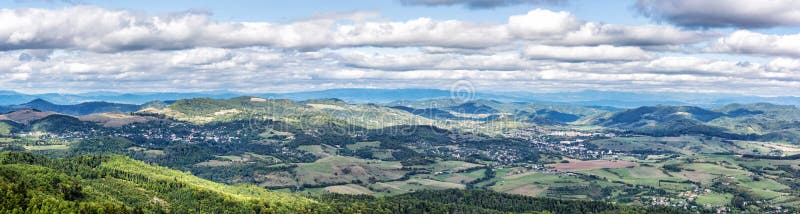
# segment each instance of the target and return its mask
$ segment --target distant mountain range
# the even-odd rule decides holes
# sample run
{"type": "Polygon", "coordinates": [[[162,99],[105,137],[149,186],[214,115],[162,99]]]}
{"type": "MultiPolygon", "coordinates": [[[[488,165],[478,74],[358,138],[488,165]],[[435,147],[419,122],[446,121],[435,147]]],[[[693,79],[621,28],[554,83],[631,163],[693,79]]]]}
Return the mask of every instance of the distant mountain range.
{"type": "Polygon", "coordinates": [[[143,104],[151,101],[158,100],[164,101],[171,100],[187,99],[201,97],[215,98],[218,99],[235,97],[240,95],[235,93],[223,92],[210,92],[188,93],[125,93],[101,92],[70,94],[49,93],[43,94],[25,94],[12,91],[0,91],[0,105],[10,105],[26,103],[36,99],[41,99],[50,102],[64,105],[98,101],[129,104],[143,104]]]}
{"type": "Polygon", "coordinates": [[[648,106],[607,113],[603,116],[589,119],[587,123],[606,127],[622,129],[655,136],[675,136],[683,134],[700,134],[731,139],[753,140],[798,142],[800,135],[800,108],[788,105],[777,105],[765,103],[755,104],[731,104],[710,109],[706,109],[690,106],[648,106]]]}
{"type": "Polygon", "coordinates": [[[99,101],[89,102],[71,105],[58,105],[38,98],[29,102],[21,104],[15,105],[0,106],[0,114],[2,113],[20,110],[34,110],[51,112],[55,112],[72,115],[86,115],[104,112],[117,112],[121,113],[134,112],[139,110],[145,105],[122,104],[99,101]]]}
{"type": "MultiPolygon", "coordinates": [[[[125,113],[144,111],[146,115],[159,114],[188,121],[207,122],[215,118],[230,119],[243,111],[252,112],[256,106],[269,102],[269,108],[276,118],[298,116],[295,120],[311,123],[332,119],[340,122],[360,116],[363,121],[352,121],[356,126],[372,128],[382,127],[382,123],[372,120],[379,118],[391,118],[395,121],[405,121],[410,124],[422,121],[442,121],[446,120],[483,122],[492,121],[516,121],[544,125],[593,125],[629,131],[636,133],[655,136],[674,136],[686,134],[696,134],[742,140],[768,140],[794,142],[800,141],[800,108],[794,105],[779,105],[767,103],[720,105],[712,108],[683,105],[659,105],[620,109],[598,108],[594,106],[560,104],[542,104],[535,102],[504,102],[486,99],[478,99],[467,102],[461,102],[450,99],[434,99],[390,102],[381,104],[354,104],[341,99],[306,99],[321,94],[301,96],[297,92],[292,98],[303,101],[293,101],[289,99],[276,99],[268,100],[245,96],[228,99],[193,98],[174,101],[152,101],[141,105],[113,103],[98,101],[69,105],[55,104],[39,98],[26,103],[13,105],[0,105],[0,120],[8,120],[23,124],[31,122],[40,123],[40,119],[51,117],[60,120],[48,124],[68,123],[80,120],[102,123],[106,126],[125,124],[129,121],[148,121],[156,118],[133,118],[125,113]],[[315,120],[302,117],[316,114],[315,120]],[[63,120],[72,116],[79,119],[63,120]],[[103,115],[97,113],[112,113],[103,115]]],[[[360,98],[348,97],[348,99],[363,99],[378,95],[368,92],[360,98]]],[[[347,92],[335,92],[347,98],[347,92]]],[[[436,96],[434,92],[426,92],[428,96],[436,96]]],[[[415,98],[408,95],[404,98],[415,98]]]]}
{"type": "MultiPolygon", "coordinates": [[[[251,96],[269,98],[291,99],[297,101],[326,98],[337,98],[350,103],[386,103],[403,100],[408,101],[448,98],[452,98],[454,94],[447,90],[431,89],[328,89],[330,90],[284,93],[244,93],[221,91],[186,93],[159,92],[149,93],[127,93],[101,92],[70,94],[49,93],[45,94],[25,94],[12,91],[0,91],[0,105],[12,105],[26,103],[36,99],[40,99],[50,102],[64,105],[88,102],[108,102],[130,104],[142,104],[157,100],[163,101],[196,98],[205,98],[224,99],[242,96],[251,96]]],[[[643,106],[665,105],[711,107],[719,106],[732,103],[769,103],[785,105],[800,105],[800,97],[783,96],[779,97],[768,97],[713,93],[679,93],[657,92],[639,93],[627,92],[586,90],[577,92],[540,93],[532,92],[477,92],[469,94],[457,94],[455,98],[482,99],[493,100],[505,102],[527,102],[556,105],[572,105],[601,107],[632,108],[643,106]]]]}

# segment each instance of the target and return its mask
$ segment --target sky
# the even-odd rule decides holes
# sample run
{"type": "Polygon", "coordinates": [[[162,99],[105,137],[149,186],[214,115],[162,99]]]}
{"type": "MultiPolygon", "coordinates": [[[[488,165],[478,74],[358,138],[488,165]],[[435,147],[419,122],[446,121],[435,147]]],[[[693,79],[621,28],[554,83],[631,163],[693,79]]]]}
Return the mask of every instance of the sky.
{"type": "Polygon", "coordinates": [[[790,0],[403,0],[193,1],[185,0],[171,1],[14,0],[0,2],[0,89],[31,93],[71,93],[101,91],[130,92],[159,92],[230,91],[253,93],[304,91],[337,88],[425,88],[448,89],[467,86],[482,91],[558,92],[586,90],[723,93],[769,96],[800,96],[800,1],[790,0]]]}

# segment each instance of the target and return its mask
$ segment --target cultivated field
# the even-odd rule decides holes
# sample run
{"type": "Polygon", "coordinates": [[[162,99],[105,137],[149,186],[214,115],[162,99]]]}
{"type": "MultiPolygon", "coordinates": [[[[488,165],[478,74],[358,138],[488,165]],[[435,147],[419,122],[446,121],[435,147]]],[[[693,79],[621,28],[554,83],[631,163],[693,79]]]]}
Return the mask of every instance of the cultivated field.
{"type": "Polygon", "coordinates": [[[569,159],[567,163],[559,163],[547,165],[553,168],[557,171],[563,172],[568,171],[580,171],[596,169],[615,168],[620,168],[631,167],[639,164],[633,162],[627,161],[605,160],[589,160],[585,161],[581,160],[569,159]]]}

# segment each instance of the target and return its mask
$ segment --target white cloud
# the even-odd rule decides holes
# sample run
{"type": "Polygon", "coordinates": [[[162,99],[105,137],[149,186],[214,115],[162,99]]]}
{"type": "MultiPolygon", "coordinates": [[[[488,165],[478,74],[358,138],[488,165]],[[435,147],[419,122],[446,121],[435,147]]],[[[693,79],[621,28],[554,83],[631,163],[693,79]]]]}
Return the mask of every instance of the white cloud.
{"type": "Polygon", "coordinates": [[[483,24],[478,24],[454,20],[441,21],[437,21],[427,18],[419,18],[405,22],[370,22],[339,26],[336,33],[332,37],[336,45],[343,46],[363,46],[368,45],[390,47],[415,46],[433,46],[463,48],[484,48],[502,44],[508,42],[510,38],[506,30],[503,26],[483,24]]]}
{"type": "Polygon", "coordinates": [[[170,62],[174,65],[184,65],[188,66],[199,65],[204,65],[229,59],[233,56],[232,55],[229,50],[223,49],[199,48],[201,49],[195,49],[183,51],[177,53],[171,57],[170,62]]]}
{"type": "Polygon", "coordinates": [[[555,12],[547,10],[537,9],[523,15],[511,16],[508,22],[509,32],[518,38],[546,44],[569,45],[629,45],[644,46],[689,44],[699,42],[707,39],[713,34],[700,31],[685,31],[670,26],[658,25],[618,25],[584,21],[567,12],[555,12]]]}
{"type": "Polygon", "coordinates": [[[551,39],[550,38],[562,36],[568,32],[576,30],[584,23],[571,14],[563,11],[559,12],[555,12],[541,9],[537,9],[528,12],[527,14],[513,16],[509,17],[508,24],[509,30],[516,36],[525,39],[535,40],[545,38],[551,39]]]}
{"type": "Polygon", "coordinates": [[[428,18],[417,18],[405,21],[372,20],[369,14],[322,14],[313,18],[285,23],[213,21],[208,14],[186,13],[155,15],[93,7],[78,6],[61,9],[0,9],[0,86],[4,89],[36,89],[48,91],[90,91],[103,90],[148,91],[237,90],[255,92],[322,89],[336,87],[448,88],[453,81],[468,80],[487,90],[621,89],[626,90],[749,90],[761,93],[772,93],[779,88],[800,87],[799,63],[791,57],[799,56],[796,35],[766,35],[745,31],[737,32],[710,44],[709,51],[728,53],[788,57],[773,60],[768,63],[744,63],[690,56],[675,58],[673,52],[704,41],[717,34],[703,30],[685,30],[663,25],[618,25],[581,20],[567,12],[556,12],[538,9],[508,19],[508,23],[479,23],[457,20],[435,20],[428,18]]]}
{"type": "Polygon", "coordinates": [[[291,64],[297,61],[314,61],[314,57],[308,57],[309,53],[279,52],[272,50],[250,49],[217,49],[202,48],[174,51],[132,51],[120,53],[96,53],[81,51],[57,55],[46,61],[22,61],[14,59],[18,52],[0,52],[0,76],[20,78],[27,77],[26,81],[16,81],[4,78],[0,79],[0,86],[12,88],[30,88],[47,89],[51,91],[55,89],[80,90],[114,90],[147,91],[179,90],[240,89],[266,84],[276,85],[290,81],[309,78],[304,72],[310,67],[322,67],[311,63],[301,65],[291,64]]]}
{"type": "Polygon", "coordinates": [[[579,61],[525,60],[520,54],[502,53],[487,55],[433,54],[403,50],[378,50],[342,49],[317,52],[302,52],[254,48],[232,49],[199,48],[194,49],[167,51],[131,51],[119,53],[97,53],[86,51],[53,54],[49,60],[20,61],[17,57],[21,51],[0,52],[0,85],[11,89],[28,88],[49,91],[94,91],[98,90],[143,91],[189,91],[221,89],[256,92],[321,89],[333,87],[396,87],[447,88],[456,81],[465,80],[475,83],[481,90],[573,90],[589,88],[615,90],[706,90],[725,91],[748,90],[755,93],[770,94],[792,94],[785,89],[800,86],[800,73],[796,71],[800,63],[792,59],[775,60],[766,64],[753,63],[743,64],[738,62],[695,57],[656,57],[627,61],[609,61],[603,60],[579,61]],[[781,86],[783,91],[772,91],[781,86]]]}
{"type": "Polygon", "coordinates": [[[789,25],[800,25],[800,1],[792,0],[638,0],[635,6],[640,13],[657,20],[670,22],[678,25],[692,27],[737,27],[752,28],[769,27],[789,25]]]}
{"type": "Polygon", "coordinates": [[[264,22],[218,22],[210,20],[207,14],[187,13],[164,15],[148,15],[119,10],[110,10],[87,6],[77,6],[58,10],[36,9],[0,9],[0,20],[4,20],[0,25],[0,50],[31,49],[79,49],[106,52],[151,49],[158,50],[185,49],[199,47],[237,48],[253,46],[261,46],[296,49],[315,49],[329,47],[354,46],[434,46],[464,48],[482,48],[507,42],[509,38],[503,26],[497,25],[488,26],[455,20],[437,21],[426,18],[421,18],[403,22],[358,22],[351,24],[339,24],[337,20],[322,18],[299,21],[286,24],[276,24],[264,22]]]}
{"type": "Polygon", "coordinates": [[[696,75],[710,76],[711,75],[734,75],[742,77],[754,77],[762,68],[751,65],[743,65],[738,62],[730,61],[723,61],[697,57],[688,56],[678,57],[671,56],[669,57],[663,57],[651,60],[642,67],[646,68],[649,72],[664,73],[670,73],[696,75]]]}
{"type": "Polygon", "coordinates": [[[695,31],[683,31],[666,26],[631,26],[606,24],[581,21],[568,12],[556,12],[539,9],[533,10],[523,15],[511,16],[506,24],[477,23],[457,20],[435,20],[428,18],[418,18],[405,21],[369,21],[364,14],[340,15],[321,15],[314,18],[282,24],[265,22],[226,22],[212,21],[208,14],[185,13],[154,15],[86,6],[77,6],[57,10],[41,9],[0,9],[0,50],[39,49],[74,49],[101,52],[112,52],[136,50],[169,50],[207,47],[214,48],[239,48],[256,46],[289,49],[312,50],[332,48],[374,46],[383,47],[433,47],[457,49],[484,49],[511,45],[520,42],[567,45],[664,45],[691,44],[705,39],[704,33],[695,31]],[[339,18],[351,20],[342,23],[339,18]]]}
{"type": "Polygon", "coordinates": [[[594,46],[562,47],[558,46],[530,45],[523,51],[523,55],[529,58],[536,59],[574,61],[597,61],[620,60],[640,60],[650,58],[650,54],[649,54],[638,47],[618,47],[606,45],[594,46]]]}
{"type": "Polygon", "coordinates": [[[787,72],[800,73],[800,59],[780,58],[779,58],[771,60],[767,65],[767,68],[772,71],[780,71],[787,72]]]}
{"type": "Polygon", "coordinates": [[[750,54],[766,56],[777,56],[800,57],[800,34],[786,35],[771,35],[758,33],[745,30],[739,30],[726,37],[720,38],[714,43],[710,45],[707,49],[712,52],[732,53],[745,54],[750,54]]]}
{"type": "Polygon", "coordinates": [[[552,44],[573,45],[595,45],[608,44],[619,45],[650,46],[671,45],[690,44],[700,42],[710,38],[714,33],[698,31],[685,31],[670,26],[658,25],[637,25],[633,26],[596,23],[586,23],[578,30],[567,33],[562,39],[552,42],[552,44]]]}
{"type": "Polygon", "coordinates": [[[359,68],[363,68],[387,70],[419,70],[424,69],[457,70],[516,70],[525,69],[529,63],[520,58],[518,54],[467,55],[457,54],[432,54],[422,53],[402,54],[368,53],[360,51],[338,51],[334,56],[340,59],[344,65],[359,68]]]}

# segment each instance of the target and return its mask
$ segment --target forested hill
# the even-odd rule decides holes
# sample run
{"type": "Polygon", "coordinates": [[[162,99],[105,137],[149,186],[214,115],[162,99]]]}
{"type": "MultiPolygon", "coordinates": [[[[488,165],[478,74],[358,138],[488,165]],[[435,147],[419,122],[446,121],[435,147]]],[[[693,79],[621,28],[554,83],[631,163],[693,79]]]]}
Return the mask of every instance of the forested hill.
{"type": "Polygon", "coordinates": [[[62,159],[52,159],[27,153],[5,152],[0,155],[0,194],[4,195],[0,201],[0,213],[149,213],[172,212],[215,213],[238,213],[309,212],[318,206],[316,201],[300,196],[287,193],[272,192],[253,185],[241,185],[231,186],[212,182],[178,171],[152,165],[120,156],[78,156],[62,159]]]}
{"type": "Polygon", "coordinates": [[[3,152],[0,157],[0,213],[201,213],[519,213],[677,213],[682,211],[663,207],[640,207],[588,201],[570,201],[519,196],[480,190],[457,190],[423,191],[384,198],[365,196],[323,195],[312,199],[301,195],[271,191],[252,185],[225,185],[198,178],[187,173],[151,165],[124,157],[91,155],[54,159],[23,152],[3,152]]]}
{"type": "Polygon", "coordinates": [[[331,205],[335,212],[340,213],[636,213],[690,213],[687,211],[669,207],[641,207],[615,204],[597,201],[564,200],[547,198],[541,198],[507,194],[486,190],[464,190],[450,189],[448,190],[425,190],[384,198],[380,198],[369,196],[325,195],[318,197],[320,201],[331,205]]]}

